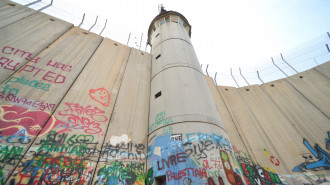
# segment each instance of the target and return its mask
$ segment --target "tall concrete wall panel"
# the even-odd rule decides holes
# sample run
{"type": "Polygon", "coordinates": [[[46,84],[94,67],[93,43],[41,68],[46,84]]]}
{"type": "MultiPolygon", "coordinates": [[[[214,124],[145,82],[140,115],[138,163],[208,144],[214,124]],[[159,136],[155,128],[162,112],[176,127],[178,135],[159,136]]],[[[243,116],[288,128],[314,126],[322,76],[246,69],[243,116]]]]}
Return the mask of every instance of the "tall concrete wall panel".
{"type": "MultiPolygon", "coordinates": [[[[329,159],[329,154],[326,150],[330,150],[328,142],[329,138],[330,122],[326,115],[320,111],[319,104],[310,101],[298,89],[304,89],[309,92],[306,87],[313,88],[307,84],[302,82],[293,84],[288,78],[257,86],[251,86],[237,89],[228,87],[218,87],[219,92],[225,103],[232,119],[237,128],[237,133],[230,131],[233,123],[224,120],[225,126],[233,143],[235,150],[247,149],[256,167],[261,168],[272,173],[277,174],[282,183],[297,184],[320,184],[328,182],[330,175],[328,172],[327,162],[329,159]],[[235,145],[238,139],[244,141],[245,147],[235,145]]],[[[329,90],[329,86],[325,84],[324,75],[320,75],[314,68],[310,70],[299,74],[295,77],[303,76],[303,79],[307,78],[306,73],[311,74],[310,79],[321,78],[324,87],[320,88],[318,94],[326,94],[329,90]]],[[[257,170],[255,175],[251,180],[259,181],[264,179],[266,175],[257,170]]],[[[328,64],[325,64],[318,67],[318,71],[326,71],[328,64]]],[[[238,159],[245,158],[240,153],[236,153],[238,159]]],[[[240,167],[245,168],[247,163],[242,162],[240,167]]],[[[224,112],[220,111],[221,117],[227,117],[224,112]]],[[[326,101],[327,98],[317,97],[326,101]]],[[[316,82],[315,87],[320,82],[316,82]]]]}
{"type": "Polygon", "coordinates": [[[15,170],[21,172],[11,176],[10,183],[47,182],[56,182],[60,184],[87,184],[92,182],[93,175],[100,157],[100,152],[108,129],[111,116],[119,91],[129,54],[130,49],[126,46],[114,42],[105,38],[90,60],[60,104],[53,115],[55,127],[44,136],[39,135],[36,141],[30,148],[27,154],[30,154],[21,161],[21,165],[15,170]],[[41,163],[39,159],[49,161],[50,164],[41,163]],[[50,177],[55,174],[59,176],[55,179],[50,177]],[[29,178],[22,178],[29,174],[29,178]],[[104,80],[99,80],[102,76],[104,80]],[[60,162],[52,163],[56,160],[60,162]],[[57,169],[49,171],[47,169],[57,169]]]}
{"type": "MultiPolygon", "coordinates": [[[[238,89],[231,87],[218,87],[219,92],[224,102],[227,106],[228,111],[234,123],[236,128],[239,128],[239,130],[230,132],[233,133],[238,132],[240,135],[229,135],[230,138],[234,137],[234,141],[240,140],[244,140],[245,147],[234,146],[237,159],[240,159],[240,165],[244,172],[244,176],[246,184],[251,184],[259,182],[262,183],[269,183],[280,184],[283,182],[280,178],[276,172],[278,166],[268,164],[269,158],[264,154],[264,149],[272,149],[273,147],[271,140],[266,134],[264,130],[260,125],[261,124],[257,118],[254,114],[252,109],[248,105],[243,98],[238,89]],[[267,177],[258,175],[258,171],[263,174],[267,174],[267,177]],[[261,163],[266,163],[267,165],[262,166],[261,163]]],[[[226,127],[234,129],[230,122],[225,122],[226,127]]]]}
{"type": "Polygon", "coordinates": [[[100,158],[94,178],[93,184],[145,184],[147,150],[147,127],[149,107],[150,82],[151,64],[151,55],[147,53],[142,52],[135,49],[131,49],[128,62],[113,113],[111,117],[110,124],[103,145],[100,158]]]}
{"type": "Polygon", "coordinates": [[[81,29],[73,28],[36,57],[39,60],[27,62],[20,70],[15,73],[2,83],[0,87],[3,91],[1,93],[1,110],[4,119],[1,120],[1,132],[6,142],[1,146],[11,148],[11,150],[16,149],[15,157],[11,159],[11,163],[4,163],[3,169],[8,176],[18,163],[33,142],[37,135],[44,136],[58,125],[55,118],[52,113],[71,87],[73,83],[97,48],[102,38],[92,33],[86,34],[81,29]]]}
{"type": "Polygon", "coordinates": [[[253,155],[249,155],[249,153],[252,153],[250,148],[245,137],[241,128],[236,124],[239,124],[234,122],[237,120],[233,120],[227,108],[227,107],[231,105],[226,105],[226,104],[221,96],[214,83],[212,78],[208,77],[206,77],[209,86],[217,106],[217,108],[220,114],[225,127],[225,129],[230,137],[232,143],[234,154],[237,155],[237,160],[239,163],[243,162],[247,162],[251,164],[255,164],[256,159],[253,159],[253,155]],[[237,149],[239,148],[240,150],[237,149]]]}
{"type": "Polygon", "coordinates": [[[286,78],[287,81],[300,93],[324,114],[329,118],[330,118],[330,111],[329,107],[330,103],[330,85],[329,78],[328,78],[320,73],[314,69],[309,70],[296,75],[286,78]]]}
{"type": "Polygon", "coordinates": [[[326,62],[328,63],[325,63],[319,66],[316,66],[314,69],[320,73],[328,78],[330,78],[330,62],[326,62]]]}
{"type": "Polygon", "coordinates": [[[37,12],[37,11],[10,1],[4,0],[2,0],[0,3],[0,28],[4,27],[15,22],[20,20],[37,12]]]}
{"type": "Polygon", "coordinates": [[[37,55],[62,35],[70,29],[73,25],[42,13],[37,13],[39,14],[34,14],[12,24],[2,28],[0,28],[0,45],[1,49],[0,58],[0,82],[2,82],[29,62],[37,63],[39,61],[37,55]]]}

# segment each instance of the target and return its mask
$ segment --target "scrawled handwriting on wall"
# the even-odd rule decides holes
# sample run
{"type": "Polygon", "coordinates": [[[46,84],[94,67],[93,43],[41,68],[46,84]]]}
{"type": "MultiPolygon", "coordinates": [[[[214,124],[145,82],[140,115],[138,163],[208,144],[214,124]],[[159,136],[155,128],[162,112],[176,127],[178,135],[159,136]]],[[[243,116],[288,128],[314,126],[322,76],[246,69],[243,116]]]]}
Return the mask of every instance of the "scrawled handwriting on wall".
{"type": "Polygon", "coordinates": [[[59,133],[72,131],[76,129],[82,129],[85,133],[90,134],[95,134],[99,135],[99,134],[103,135],[104,133],[101,127],[100,126],[101,123],[105,123],[108,119],[105,115],[105,111],[102,110],[95,106],[87,105],[88,106],[83,106],[78,103],[64,103],[67,107],[67,109],[59,111],[58,110],[58,115],[65,117],[67,120],[67,122],[62,122],[62,124],[63,130],[60,130],[59,133]]]}
{"type": "Polygon", "coordinates": [[[151,132],[158,128],[162,126],[168,125],[174,122],[173,121],[171,118],[165,119],[165,113],[164,111],[159,113],[158,113],[155,118],[155,122],[150,125],[149,128],[149,132],[151,132]]]}
{"type": "Polygon", "coordinates": [[[37,109],[35,110],[48,111],[53,111],[56,105],[57,104],[52,104],[44,101],[40,101],[27,98],[20,97],[12,94],[7,94],[7,96],[4,92],[0,92],[0,100],[3,100],[12,104],[23,107],[28,107],[32,110],[37,109]]]}
{"type": "Polygon", "coordinates": [[[97,179],[94,185],[102,185],[109,184],[107,185],[118,184],[125,184],[129,185],[138,184],[145,184],[145,163],[143,162],[138,162],[134,161],[126,162],[116,160],[109,162],[111,163],[104,166],[97,171],[96,178],[97,179]]]}
{"type": "Polygon", "coordinates": [[[9,180],[9,184],[56,184],[60,183],[79,184],[88,183],[91,179],[92,172],[94,167],[88,162],[88,158],[80,157],[72,157],[61,152],[58,156],[53,156],[47,152],[31,152],[32,158],[30,159],[21,161],[19,166],[20,170],[18,173],[14,173],[9,180]]]}
{"type": "MultiPolygon", "coordinates": [[[[7,70],[11,70],[14,71],[20,63],[19,62],[15,62],[13,58],[12,60],[10,57],[14,57],[16,58],[18,57],[23,59],[29,62],[34,63],[38,63],[41,58],[42,57],[33,58],[33,54],[30,52],[19,49],[9,46],[4,46],[1,51],[0,62],[0,66],[7,70]]],[[[72,66],[68,65],[58,62],[52,61],[54,60],[49,60],[46,65],[46,66],[50,66],[52,67],[61,69],[63,71],[69,72],[72,70],[72,66]]],[[[42,69],[36,71],[38,71],[36,74],[40,72],[41,70],[42,69]]]]}
{"type": "Polygon", "coordinates": [[[135,143],[135,144],[131,142],[125,143],[117,143],[116,145],[112,145],[112,144],[107,142],[103,147],[101,154],[101,161],[109,161],[114,159],[117,160],[126,160],[124,159],[133,160],[144,160],[146,159],[145,150],[146,148],[144,144],[140,143],[135,143]]]}
{"type": "Polygon", "coordinates": [[[59,153],[74,154],[78,156],[90,157],[100,152],[97,149],[98,142],[94,140],[94,135],[76,134],[70,135],[66,133],[59,133],[55,131],[51,131],[45,136],[47,137],[40,140],[40,141],[35,144],[35,145],[39,147],[36,151],[37,152],[50,153],[55,152],[59,153]]]}

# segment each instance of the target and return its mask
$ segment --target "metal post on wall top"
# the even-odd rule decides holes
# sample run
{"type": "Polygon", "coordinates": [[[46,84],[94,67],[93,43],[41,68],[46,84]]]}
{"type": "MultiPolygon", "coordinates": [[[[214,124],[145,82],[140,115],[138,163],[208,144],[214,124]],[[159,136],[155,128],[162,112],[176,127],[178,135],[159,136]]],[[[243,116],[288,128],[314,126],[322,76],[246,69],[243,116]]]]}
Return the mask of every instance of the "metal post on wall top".
{"type": "Polygon", "coordinates": [[[80,27],[83,23],[85,18],[85,14],[84,12],[82,20],[80,24],[78,25],[79,29],[80,27]]]}
{"type": "Polygon", "coordinates": [[[273,57],[271,57],[272,61],[272,62],[282,73],[288,77],[288,75],[281,69],[276,65],[273,59],[273,57]]]}
{"type": "Polygon", "coordinates": [[[240,87],[237,82],[232,73],[232,68],[230,68],[231,74],[232,77],[236,84],[238,88],[240,87]]]}

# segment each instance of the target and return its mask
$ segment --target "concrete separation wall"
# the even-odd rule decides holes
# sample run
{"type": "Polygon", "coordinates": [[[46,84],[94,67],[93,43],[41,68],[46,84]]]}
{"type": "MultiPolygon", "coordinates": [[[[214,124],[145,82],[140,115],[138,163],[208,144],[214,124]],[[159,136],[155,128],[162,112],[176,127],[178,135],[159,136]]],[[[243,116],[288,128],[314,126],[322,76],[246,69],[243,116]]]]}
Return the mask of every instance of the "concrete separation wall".
{"type": "MultiPolygon", "coordinates": [[[[330,132],[330,124],[328,116],[330,92],[328,75],[329,77],[329,62],[318,67],[287,78],[261,85],[250,86],[236,89],[231,87],[218,87],[218,92],[213,91],[216,102],[224,103],[230,115],[231,119],[223,119],[238,159],[241,164],[242,168],[252,164],[257,169],[253,171],[245,171],[246,181],[257,182],[266,182],[265,170],[278,175],[282,182],[290,184],[317,184],[328,183],[330,179],[329,168],[330,132]]],[[[217,106],[222,118],[228,117],[228,113],[220,108],[224,106],[217,106]]],[[[212,83],[209,83],[212,89],[212,83]]]]}
{"type": "MultiPolygon", "coordinates": [[[[254,185],[283,184],[313,185],[330,183],[330,81],[330,62],[290,77],[265,84],[239,88],[216,86],[211,78],[205,76],[208,85],[204,85],[204,77],[199,69],[199,64],[182,64],[183,68],[172,68],[185,57],[194,61],[197,56],[186,53],[193,51],[191,45],[185,42],[180,44],[176,40],[160,43],[161,39],[167,38],[166,30],[154,41],[159,45],[155,52],[163,55],[152,65],[152,55],[76,27],[69,23],[9,1],[3,0],[0,4],[0,184],[75,184],[112,185],[116,184],[131,185],[156,184],[163,181],[168,184],[201,183],[209,185],[236,184],[254,185]],[[155,107],[150,110],[150,105],[160,91],[162,97],[169,97],[166,101],[159,99],[155,107]],[[181,123],[167,126],[167,121],[181,123]],[[185,53],[179,52],[181,47],[187,48],[185,53]],[[186,89],[179,92],[182,83],[186,89]],[[189,105],[181,102],[195,101],[189,105]],[[165,65],[165,59],[173,63],[165,65]],[[175,46],[167,50],[168,44],[175,46]],[[179,118],[179,114],[188,114],[179,118]],[[211,96],[206,101],[204,96],[211,96]]],[[[168,27],[177,29],[178,23],[170,22],[168,27]]]]}

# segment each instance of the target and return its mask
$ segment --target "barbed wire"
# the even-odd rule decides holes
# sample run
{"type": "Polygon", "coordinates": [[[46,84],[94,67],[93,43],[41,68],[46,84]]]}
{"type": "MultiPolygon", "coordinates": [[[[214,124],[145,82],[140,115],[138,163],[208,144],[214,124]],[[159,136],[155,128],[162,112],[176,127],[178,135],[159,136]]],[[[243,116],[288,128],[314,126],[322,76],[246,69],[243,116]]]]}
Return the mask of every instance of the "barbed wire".
{"type": "MultiPolygon", "coordinates": [[[[270,57],[266,60],[262,61],[253,67],[232,68],[233,75],[231,72],[231,68],[219,70],[215,69],[216,72],[208,72],[208,75],[210,75],[218,85],[225,86],[241,87],[249,85],[260,84],[265,83],[287,77],[296,74],[296,71],[302,72],[322,64],[330,60],[330,35],[329,32],[316,37],[278,55],[270,57]],[[237,85],[235,82],[236,79],[237,85]]],[[[116,41],[137,49],[146,50],[150,52],[150,48],[147,44],[147,33],[143,32],[140,33],[124,31],[129,29],[124,25],[119,25],[115,23],[112,23],[102,31],[101,31],[104,27],[104,22],[109,20],[103,17],[99,17],[99,22],[95,23],[93,19],[98,16],[91,12],[86,12],[74,6],[74,8],[65,2],[60,0],[55,1],[62,5],[59,9],[55,3],[51,6],[47,7],[50,4],[51,0],[43,0],[28,7],[37,10],[39,10],[45,7],[48,8],[42,10],[43,12],[71,23],[77,26],[81,23],[84,14],[88,15],[81,26],[81,28],[88,30],[95,24],[95,26],[90,31],[98,34],[102,32],[101,36],[110,38],[116,41]],[[74,9],[74,11],[69,11],[62,9],[64,7],[71,10],[74,9]]],[[[37,1],[35,0],[12,0],[15,2],[24,5],[30,4],[37,1]]],[[[207,74],[204,66],[203,73],[207,74]]]]}
{"type": "MultiPolygon", "coordinates": [[[[208,72],[211,78],[213,78],[217,85],[224,86],[242,87],[250,85],[260,84],[269,82],[284,78],[310,69],[327,62],[330,61],[330,51],[328,47],[330,47],[330,36],[328,32],[319,36],[296,47],[284,52],[283,53],[272,57],[276,66],[272,62],[271,58],[267,61],[263,61],[253,67],[245,68],[244,67],[240,68],[243,76],[241,76],[238,69],[232,69],[233,77],[231,74],[230,69],[225,69],[216,71],[218,72],[208,72]],[[238,85],[235,84],[235,79],[238,85]],[[215,74],[216,73],[216,78],[214,78],[215,74]],[[248,84],[244,81],[247,80],[248,84]]],[[[205,69],[202,69],[206,75],[205,69]]]]}

